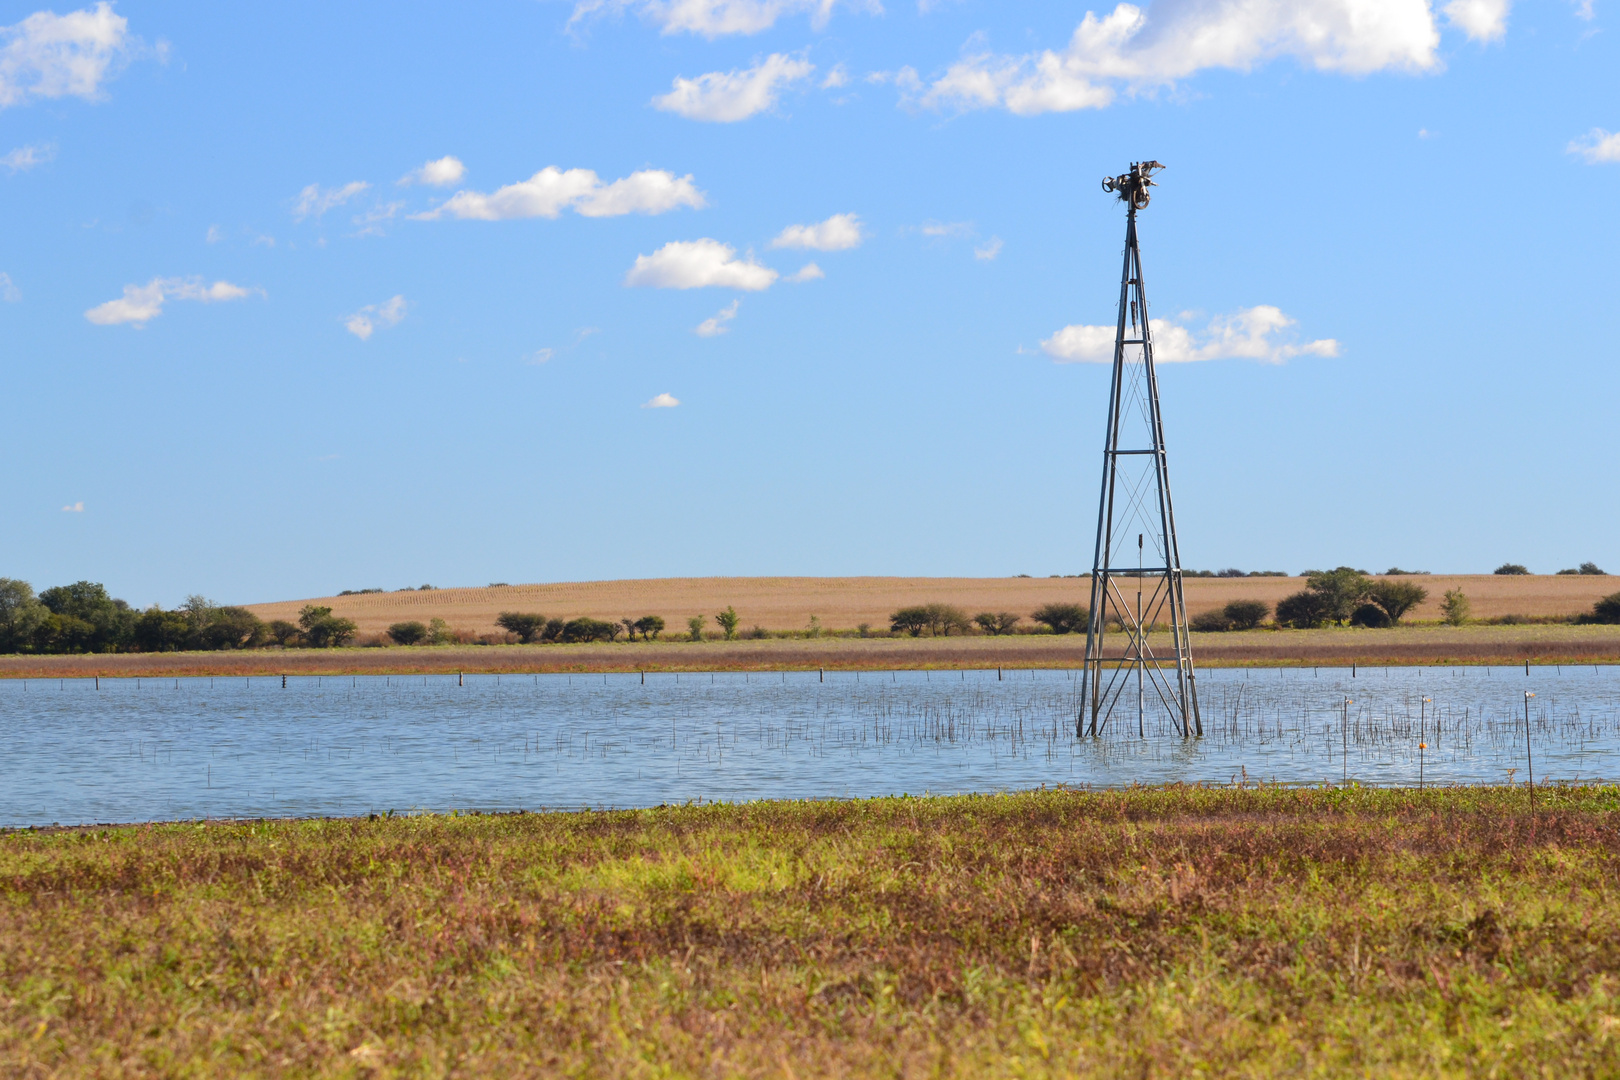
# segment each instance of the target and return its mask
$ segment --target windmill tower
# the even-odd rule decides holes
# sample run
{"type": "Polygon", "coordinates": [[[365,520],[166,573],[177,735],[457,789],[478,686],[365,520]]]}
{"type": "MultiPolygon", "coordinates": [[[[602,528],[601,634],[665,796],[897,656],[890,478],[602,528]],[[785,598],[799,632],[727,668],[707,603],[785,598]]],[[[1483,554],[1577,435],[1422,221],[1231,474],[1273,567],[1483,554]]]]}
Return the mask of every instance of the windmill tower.
{"type": "Polygon", "coordinates": [[[1138,736],[1145,735],[1146,716],[1162,707],[1182,736],[1202,735],[1170,489],[1150,326],[1137,231],[1137,214],[1149,204],[1152,172],[1164,167],[1155,160],[1132,164],[1127,174],[1103,179],[1103,190],[1116,193],[1127,206],[1126,238],[1112,370],[1084,669],[1076,736],[1099,736],[1111,722],[1134,722],[1138,736]],[[1169,630],[1170,641],[1149,645],[1148,634],[1152,629],[1169,630]]]}

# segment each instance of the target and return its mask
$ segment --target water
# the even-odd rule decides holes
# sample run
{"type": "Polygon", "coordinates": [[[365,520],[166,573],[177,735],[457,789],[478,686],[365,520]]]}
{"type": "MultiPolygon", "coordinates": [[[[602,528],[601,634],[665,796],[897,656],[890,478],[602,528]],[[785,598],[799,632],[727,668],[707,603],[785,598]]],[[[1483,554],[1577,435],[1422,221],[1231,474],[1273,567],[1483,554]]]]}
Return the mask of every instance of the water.
{"type": "Polygon", "coordinates": [[[688,801],[1011,790],[1040,786],[1251,780],[1409,785],[1419,782],[1419,741],[1426,783],[1478,783],[1525,779],[1524,691],[1532,690],[1530,726],[1536,781],[1620,780],[1620,668],[1518,668],[1322,669],[1207,670],[1199,675],[1205,738],[1182,740],[1161,710],[1148,716],[1145,739],[1136,736],[1135,696],[1099,740],[1076,740],[1072,735],[1078,680],[1063,671],[881,672],[706,674],[480,676],[299,677],[216,678],[0,681],[0,726],[6,748],[0,786],[0,824],[11,826],[222,817],[350,815],[388,811],[645,806],[688,801]]]}

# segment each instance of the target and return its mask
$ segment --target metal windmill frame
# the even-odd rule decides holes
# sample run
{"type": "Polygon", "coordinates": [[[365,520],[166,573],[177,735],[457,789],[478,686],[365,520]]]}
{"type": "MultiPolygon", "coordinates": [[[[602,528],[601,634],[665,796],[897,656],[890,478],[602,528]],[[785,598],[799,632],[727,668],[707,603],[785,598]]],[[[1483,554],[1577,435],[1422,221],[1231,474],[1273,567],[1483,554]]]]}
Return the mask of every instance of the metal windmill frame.
{"type": "Polygon", "coordinates": [[[1157,696],[1182,736],[1202,735],[1167,464],[1152,339],[1137,230],[1137,213],[1149,204],[1153,172],[1164,167],[1156,161],[1133,162],[1128,173],[1103,179],[1103,190],[1116,193],[1127,206],[1126,239],[1114,350],[1085,658],[1076,726],[1077,736],[1098,736],[1109,724],[1134,682],[1138,736],[1144,735],[1148,691],[1157,696]],[[1153,566],[1144,565],[1144,533],[1136,534],[1136,566],[1120,565],[1130,551],[1117,535],[1116,504],[1119,459],[1123,456],[1150,456],[1156,503],[1144,507],[1145,478],[1139,478],[1136,489],[1126,492],[1128,514],[1156,509],[1158,534],[1153,566]],[[1120,448],[1120,423],[1124,404],[1143,404],[1150,446],[1120,448]],[[1171,639],[1171,652],[1159,656],[1148,642],[1148,633],[1167,612],[1171,639]],[[1121,649],[1109,650],[1107,638],[1109,624],[1117,625],[1126,638],[1121,649]],[[1127,347],[1141,349],[1140,364],[1127,364],[1127,347]],[[1140,380],[1129,403],[1123,401],[1128,380],[1140,380]],[[1133,603],[1127,588],[1133,580],[1137,588],[1133,603]]]}

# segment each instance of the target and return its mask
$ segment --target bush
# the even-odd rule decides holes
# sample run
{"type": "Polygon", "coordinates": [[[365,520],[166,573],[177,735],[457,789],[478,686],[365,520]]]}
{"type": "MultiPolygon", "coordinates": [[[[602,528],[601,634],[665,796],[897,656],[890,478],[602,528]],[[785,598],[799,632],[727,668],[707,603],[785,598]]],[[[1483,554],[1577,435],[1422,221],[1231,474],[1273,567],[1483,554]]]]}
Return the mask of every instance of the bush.
{"type": "Polygon", "coordinates": [[[547,623],[546,616],[536,613],[500,612],[495,623],[502,628],[518,636],[519,641],[524,644],[532,643],[537,635],[543,631],[547,623]]]}
{"type": "Polygon", "coordinates": [[[1588,561],[1580,564],[1578,571],[1580,575],[1607,576],[1605,571],[1600,568],[1593,562],[1588,561]]]}
{"type": "Polygon", "coordinates": [[[1321,613],[1325,620],[1340,624],[1345,623],[1357,607],[1368,597],[1373,584],[1365,572],[1346,566],[1341,566],[1331,571],[1312,571],[1307,574],[1307,589],[1318,596],[1321,613]]]}
{"type": "Polygon", "coordinates": [[[560,637],[563,643],[579,643],[595,641],[611,642],[615,639],[620,627],[615,623],[601,621],[590,617],[580,617],[568,621],[563,627],[560,637]]]}
{"type": "Polygon", "coordinates": [[[1427,599],[1428,590],[1411,582],[1382,581],[1373,584],[1369,592],[1369,599],[1387,614],[1390,624],[1397,624],[1404,614],[1427,599]]]}
{"type": "Polygon", "coordinates": [[[1021,616],[1010,612],[981,612],[974,616],[973,620],[986,634],[997,636],[1011,633],[1021,620],[1021,616]]]}
{"type": "Polygon", "coordinates": [[[734,639],[739,621],[739,617],[732,606],[728,605],[727,609],[717,614],[715,618],[723,633],[725,640],[730,640],[734,639]]]}
{"type": "Polygon", "coordinates": [[[890,616],[891,630],[895,632],[903,631],[914,637],[919,636],[924,629],[934,636],[947,636],[952,632],[966,632],[973,624],[961,609],[942,603],[931,603],[901,609],[890,616]]]}
{"type": "Polygon", "coordinates": [[[1349,621],[1352,626],[1372,628],[1384,628],[1394,625],[1391,617],[1382,607],[1375,603],[1367,602],[1358,606],[1352,614],[1349,621]]]}
{"type": "Polygon", "coordinates": [[[904,632],[913,637],[918,637],[929,625],[928,618],[925,608],[921,606],[914,606],[900,609],[890,615],[891,632],[904,632]]]}
{"type": "Polygon", "coordinates": [[[1471,603],[1461,589],[1446,590],[1442,604],[1442,612],[1444,620],[1449,624],[1455,626],[1460,626],[1468,621],[1471,609],[1471,603]]]}
{"type": "Polygon", "coordinates": [[[1497,575],[1527,575],[1531,572],[1523,564],[1508,563],[1504,563],[1492,572],[1497,575]]]}
{"type": "Polygon", "coordinates": [[[428,627],[419,621],[405,621],[390,625],[387,630],[387,634],[397,645],[408,646],[419,644],[428,636],[428,627]]]}
{"type": "Polygon", "coordinates": [[[548,620],[540,636],[543,641],[550,642],[555,642],[559,640],[566,625],[565,621],[559,618],[553,618],[548,620]]]}
{"type": "Polygon", "coordinates": [[[653,615],[645,615],[634,621],[629,627],[631,631],[630,636],[633,640],[635,633],[639,632],[645,640],[656,640],[666,627],[666,622],[661,616],[653,615]]]}
{"type": "Polygon", "coordinates": [[[1283,598],[1276,606],[1275,617],[1279,626],[1303,629],[1318,627],[1330,620],[1321,597],[1318,593],[1308,589],[1283,598]]]}
{"type": "Polygon", "coordinates": [[[1201,632],[1224,632],[1234,629],[1232,622],[1222,609],[1218,609],[1204,612],[1192,618],[1189,623],[1189,628],[1194,631],[1201,632]]]}
{"type": "Polygon", "coordinates": [[[301,632],[298,626],[285,620],[273,620],[267,624],[267,632],[270,639],[280,646],[289,647],[296,645],[301,637],[301,632]]]}
{"type": "Polygon", "coordinates": [[[1032,619],[1049,627],[1053,633],[1060,634],[1086,631],[1089,626],[1089,611],[1084,605],[1054,602],[1042,606],[1031,614],[1032,619]]]}
{"type": "Polygon", "coordinates": [[[700,615],[696,615],[688,619],[687,623],[689,636],[689,640],[693,642],[700,642],[704,640],[703,636],[704,626],[706,621],[704,616],[700,615]]]}
{"type": "Polygon", "coordinates": [[[1271,611],[1270,605],[1260,600],[1233,600],[1225,605],[1222,612],[1234,630],[1249,630],[1258,627],[1269,615],[1271,611]]]}
{"type": "Polygon", "coordinates": [[[358,628],[356,623],[349,619],[333,616],[331,608],[307,605],[300,611],[299,622],[305,640],[314,648],[340,647],[348,642],[354,635],[358,628]]]}
{"type": "Polygon", "coordinates": [[[1608,624],[1620,624],[1620,592],[1616,592],[1597,601],[1594,606],[1592,621],[1608,624]]]}

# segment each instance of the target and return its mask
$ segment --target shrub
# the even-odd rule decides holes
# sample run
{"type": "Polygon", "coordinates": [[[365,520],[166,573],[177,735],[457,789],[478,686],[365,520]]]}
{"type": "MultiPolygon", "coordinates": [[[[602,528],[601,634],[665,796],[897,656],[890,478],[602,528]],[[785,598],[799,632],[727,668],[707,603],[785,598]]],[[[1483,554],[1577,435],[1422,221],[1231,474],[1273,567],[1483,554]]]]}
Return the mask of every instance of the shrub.
{"type": "Polygon", "coordinates": [[[496,625],[518,636],[520,642],[526,644],[532,643],[537,635],[543,631],[547,623],[546,616],[537,613],[501,612],[496,619],[496,625]]]}
{"type": "Polygon", "coordinates": [[[1089,626],[1089,610],[1081,604],[1054,602],[1043,605],[1031,614],[1032,619],[1049,627],[1053,633],[1062,634],[1086,631],[1089,626]]]}
{"type": "Polygon", "coordinates": [[[1382,628],[1392,626],[1393,622],[1392,618],[1382,607],[1375,603],[1368,602],[1360,605],[1352,613],[1349,621],[1352,626],[1372,628],[1382,628]]]}
{"type": "Polygon", "coordinates": [[[620,629],[616,623],[605,622],[589,617],[579,617],[566,622],[561,633],[561,640],[565,643],[578,643],[594,641],[613,641],[620,629]]]}
{"type": "Polygon", "coordinates": [[[1606,572],[1601,569],[1593,562],[1588,561],[1580,564],[1578,571],[1580,575],[1606,576],[1606,572]]]}
{"type": "Polygon", "coordinates": [[[1531,572],[1523,564],[1508,563],[1504,563],[1492,572],[1497,575],[1527,575],[1531,572]]]}
{"type": "Polygon", "coordinates": [[[1248,630],[1256,628],[1267,618],[1271,611],[1270,605],[1262,601],[1241,599],[1228,602],[1221,611],[1234,630],[1248,630]]]}
{"type": "Polygon", "coordinates": [[[330,607],[307,605],[300,611],[299,622],[305,640],[314,648],[340,647],[348,642],[354,635],[358,628],[356,623],[348,619],[334,616],[330,607]]]}
{"type": "Polygon", "coordinates": [[[31,584],[17,579],[0,578],[0,652],[17,652],[27,648],[39,626],[49,613],[47,608],[38,601],[31,584]]]}
{"type": "Polygon", "coordinates": [[[263,644],[269,634],[265,624],[245,608],[230,606],[211,608],[207,621],[192,634],[195,647],[215,650],[252,648],[263,644]]]}
{"type": "Polygon", "coordinates": [[[286,647],[296,645],[301,635],[299,627],[293,623],[283,620],[271,620],[266,627],[269,638],[279,645],[286,647]]]}
{"type": "Polygon", "coordinates": [[[891,631],[908,633],[911,637],[917,637],[930,625],[925,607],[920,606],[901,608],[890,615],[891,631]]]}
{"type": "Polygon", "coordinates": [[[699,642],[703,641],[703,634],[705,622],[705,617],[701,615],[696,615],[688,619],[687,623],[689,636],[689,640],[693,642],[699,642]]]}
{"type": "Polygon", "coordinates": [[[739,621],[739,617],[732,606],[728,605],[726,609],[715,616],[717,623],[720,627],[726,640],[734,639],[739,621]]]}
{"type": "Polygon", "coordinates": [[[404,621],[390,625],[387,630],[387,635],[397,644],[403,646],[415,645],[423,641],[428,635],[428,627],[419,621],[404,621]]]}
{"type": "Polygon", "coordinates": [[[666,627],[666,622],[661,616],[653,615],[645,615],[636,620],[632,625],[632,639],[635,631],[641,633],[644,640],[656,640],[666,627]]]}
{"type": "Polygon", "coordinates": [[[559,640],[566,625],[565,621],[559,618],[553,618],[548,620],[540,636],[543,641],[554,642],[559,640]]]}
{"type": "Polygon", "coordinates": [[[863,622],[857,626],[858,635],[862,638],[869,638],[871,631],[871,623],[863,622]]]}
{"type": "Polygon", "coordinates": [[[1245,572],[1236,568],[1227,568],[1217,572],[1215,576],[1221,578],[1241,578],[1247,576],[1245,572]]]}
{"type": "Polygon", "coordinates": [[[1192,618],[1189,623],[1189,628],[1194,631],[1201,632],[1224,632],[1234,629],[1232,622],[1222,609],[1218,609],[1204,612],[1192,618]]]}
{"type": "Polygon", "coordinates": [[[1460,626],[1468,621],[1471,609],[1471,603],[1461,589],[1452,589],[1445,592],[1442,604],[1442,616],[1449,625],[1460,626]]]}
{"type": "Polygon", "coordinates": [[[974,616],[973,621],[987,634],[995,636],[1011,633],[1021,620],[1021,616],[1010,612],[981,612],[974,616]]]}
{"type": "Polygon", "coordinates": [[[1579,574],[1581,572],[1576,568],[1568,568],[1564,569],[1561,569],[1555,572],[1555,576],[1574,576],[1579,574]]]}
{"type": "Polygon", "coordinates": [[[1427,599],[1428,590],[1411,582],[1381,581],[1373,584],[1369,592],[1369,599],[1387,614],[1390,624],[1398,623],[1404,614],[1427,599]]]}
{"type": "Polygon", "coordinates": [[[443,618],[436,617],[429,620],[427,643],[435,646],[453,644],[456,640],[456,636],[447,623],[443,618]]]}
{"type": "Polygon", "coordinates": [[[184,649],[190,628],[184,613],[177,611],[165,611],[155,605],[136,618],[133,635],[136,648],[143,652],[169,652],[184,649]]]}
{"type": "Polygon", "coordinates": [[[756,625],[745,633],[743,637],[755,640],[762,640],[770,638],[770,633],[761,626],[756,625]]]}
{"type": "Polygon", "coordinates": [[[1341,566],[1331,571],[1315,571],[1307,573],[1307,589],[1318,595],[1321,613],[1326,621],[1342,624],[1346,622],[1357,607],[1368,597],[1373,584],[1365,572],[1346,566],[1341,566]]]}
{"type": "Polygon", "coordinates": [[[1597,601],[1594,606],[1592,620],[1599,623],[1612,624],[1620,623],[1620,592],[1616,592],[1597,601]]]}
{"type": "Polygon", "coordinates": [[[1321,626],[1329,620],[1320,594],[1308,589],[1283,598],[1276,606],[1275,616],[1277,625],[1299,629],[1307,629],[1321,626]]]}

